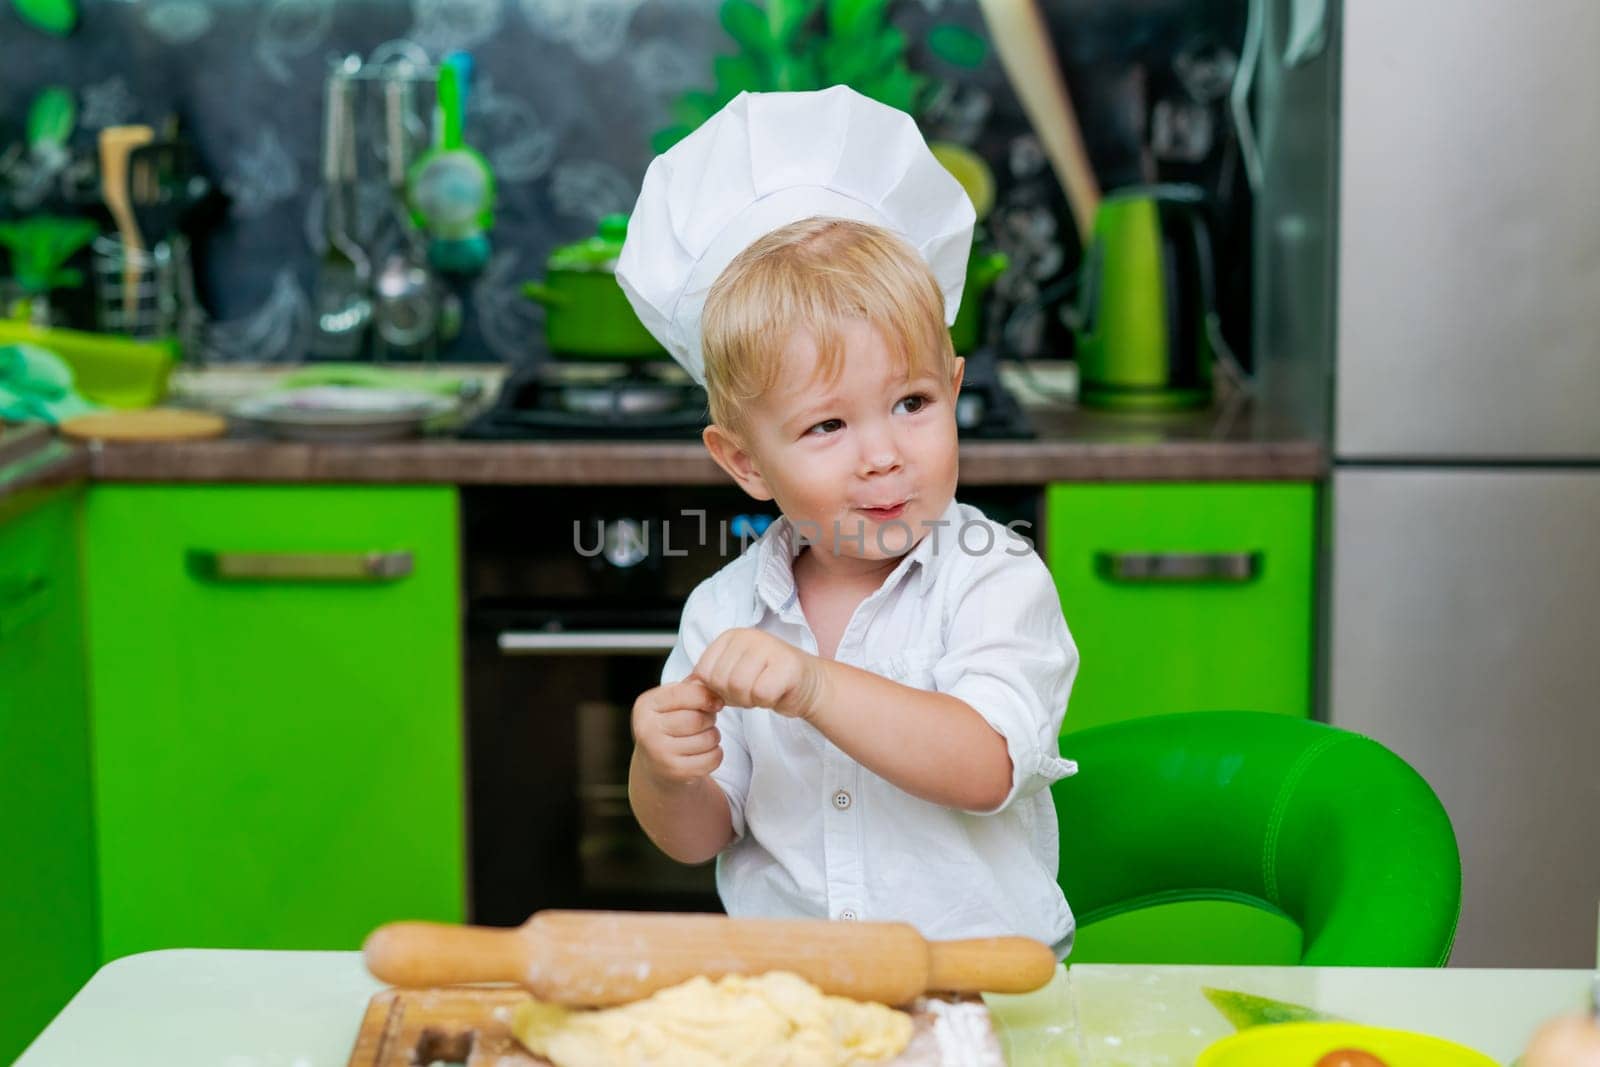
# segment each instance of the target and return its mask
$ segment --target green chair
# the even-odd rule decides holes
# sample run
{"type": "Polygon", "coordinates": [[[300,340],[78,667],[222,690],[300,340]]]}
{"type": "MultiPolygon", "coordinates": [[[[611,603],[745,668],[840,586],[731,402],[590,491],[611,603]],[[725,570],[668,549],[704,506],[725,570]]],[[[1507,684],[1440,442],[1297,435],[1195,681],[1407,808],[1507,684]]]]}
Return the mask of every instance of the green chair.
{"type": "Polygon", "coordinates": [[[1081,770],[1053,787],[1062,844],[1059,880],[1082,929],[1138,909],[1180,902],[1225,900],[1284,916],[1299,927],[1304,965],[1441,966],[1448,960],[1459,913],[1462,867],[1450,819],[1428,784],[1403,760],[1371,739],[1316,722],[1261,712],[1196,712],[1141,719],[1063,735],[1061,749],[1081,770]]]}

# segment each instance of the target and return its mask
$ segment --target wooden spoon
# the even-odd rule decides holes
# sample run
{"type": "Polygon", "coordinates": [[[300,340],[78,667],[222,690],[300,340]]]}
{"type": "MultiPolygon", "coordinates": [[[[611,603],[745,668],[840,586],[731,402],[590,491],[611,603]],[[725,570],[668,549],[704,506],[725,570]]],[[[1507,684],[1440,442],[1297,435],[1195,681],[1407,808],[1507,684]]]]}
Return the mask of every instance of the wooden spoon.
{"type": "Polygon", "coordinates": [[[1087,154],[1076,116],[1052,46],[1048,27],[1035,0],[978,0],[980,8],[1006,73],[1045,149],[1072,210],[1083,247],[1088,248],[1102,193],[1087,154]]]}
{"type": "Polygon", "coordinates": [[[154,137],[153,128],[143,125],[106,127],[99,134],[102,197],[116,224],[124,247],[123,270],[124,333],[133,334],[138,296],[137,291],[143,242],[132,208],[129,180],[129,155],[134,147],[150,143],[154,137]]]}
{"type": "Polygon", "coordinates": [[[364,945],[365,964],[374,976],[393,985],[419,987],[482,982],[515,982],[526,987],[542,1000],[569,1005],[613,1005],[634,1001],[697,976],[755,975],[777,970],[795,972],[827,993],[893,1005],[905,1004],[925,993],[1028,992],[1047,984],[1058,966],[1050,948],[1029,938],[1009,937],[959,941],[927,941],[909,924],[725,918],[717,915],[609,912],[542,911],[517,928],[494,928],[406,922],[379,927],[364,945]]]}

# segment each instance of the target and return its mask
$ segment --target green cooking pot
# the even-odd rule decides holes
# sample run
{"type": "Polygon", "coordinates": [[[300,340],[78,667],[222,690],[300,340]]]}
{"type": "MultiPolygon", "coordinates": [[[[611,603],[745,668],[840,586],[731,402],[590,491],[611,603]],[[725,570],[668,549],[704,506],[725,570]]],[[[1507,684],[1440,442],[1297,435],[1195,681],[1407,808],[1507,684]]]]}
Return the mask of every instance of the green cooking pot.
{"type": "MultiPolygon", "coordinates": [[[[564,358],[604,360],[666,360],[667,352],[643,326],[616,281],[614,270],[627,230],[627,216],[615,213],[602,219],[596,236],[553,250],[548,261],[545,281],[524,283],[523,294],[544,306],[546,313],[546,339],[552,355],[564,358]]],[[[961,308],[950,330],[955,353],[964,355],[974,350],[979,342],[982,307],[987,291],[1009,265],[1006,255],[996,252],[981,254],[975,250],[969,258],[961,308]]]]}
{"type": "Polygon", "coordinates": [[[545,307],[545,334],[551,354],[559,358],[606,360],[666,360],[667,352],[642,324],[615,278],[615,267],[627,230],[627,216],[613,213],[600,221],[597,235],[553,250],[547,261],[547,274],[544,281],[525,282],[522,293],[545,307]]]}
{"type": "Polygon", "coordinates": [[[1008,259],[1003,253],[995,252],[980,255],[975,248],[969,257],[962,301],[955,321],[950,330],[954,351],[959,355],[969,354],[977,347],[980,339],[981,312],[987,290],[1009,265],[1008,259]]]}

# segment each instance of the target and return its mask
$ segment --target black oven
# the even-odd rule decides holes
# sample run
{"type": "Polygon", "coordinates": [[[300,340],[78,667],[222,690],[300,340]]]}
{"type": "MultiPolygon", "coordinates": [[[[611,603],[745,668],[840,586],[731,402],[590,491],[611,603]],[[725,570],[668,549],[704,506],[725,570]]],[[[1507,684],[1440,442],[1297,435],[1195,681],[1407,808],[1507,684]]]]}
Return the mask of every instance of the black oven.
{"type": "MultiPolygon", "coordinates": [[[[632,817],[626,791],[632,701],[658,682],[688,593],[758,536],[777,512],[731,487],[483,487],[463,490],[467,648],[466,678],[472,922],[496,925],[518,924],[535,910],[554,907],[694,910],[718,910],[712,866],[684,867],[655,850],[632,817]]],[[[959,495],[999,521],[1025,520],[1037,530],[1037,492],[1006,488],[959,495]]]]}

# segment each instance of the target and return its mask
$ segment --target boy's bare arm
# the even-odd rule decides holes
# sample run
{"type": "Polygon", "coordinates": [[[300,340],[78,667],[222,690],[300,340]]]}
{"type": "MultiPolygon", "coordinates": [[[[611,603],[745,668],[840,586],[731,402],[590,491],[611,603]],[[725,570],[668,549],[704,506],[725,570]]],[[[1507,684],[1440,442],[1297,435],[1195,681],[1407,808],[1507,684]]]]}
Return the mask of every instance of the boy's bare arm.
{"type": "Polygon", "coordinates": [[[940,805],[971,811],[989,811],[999,807],[1010,792],[1013,768],[1005,739],[967,703],[954,696],[917,689],[852,666],[812,656],[821,675],[817,695],[803,716],[836,745],[869,769],[909,793],[940,805]]]}
{"type": "Polygon", "coordinates": [[[707,776],[685,783],[663,781],[641,767],[640,753],[636,747],[629,775],[629,796],[635,816],[650,838],[665,854],[682,863],[697,864],[713,859],[732,840],[733,832],[727,800],[720,787],[707,776]]]}
{"type": "Polygon", "coordinates": [[[1010,791],[1013,770],[1006,742],[970,705],[955,697],[905,686],[870,672],[811,655],[771,635],[751,628],[726,631],[707,648],[692,674],[731,705],[769,707],[781,714],[808,720],[833,743],[864,766],[913,795],[948,807],[985,812],[999,807],[1010,791]]]}
{"type": "Polygon", "coordinates": [[[633,709],[633,727],[636,743],[629,771],[629,798],[634,814],[652,841],[670,857],[685,863],[702,863],[716,856],[733,838],[731,815],[725,795],[709,775],[721,762],[720,736],[714,722],[722,704],[715,694],[698,681],[687,680],[651,689],[639,697],[633,709]]]}

